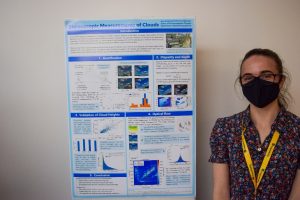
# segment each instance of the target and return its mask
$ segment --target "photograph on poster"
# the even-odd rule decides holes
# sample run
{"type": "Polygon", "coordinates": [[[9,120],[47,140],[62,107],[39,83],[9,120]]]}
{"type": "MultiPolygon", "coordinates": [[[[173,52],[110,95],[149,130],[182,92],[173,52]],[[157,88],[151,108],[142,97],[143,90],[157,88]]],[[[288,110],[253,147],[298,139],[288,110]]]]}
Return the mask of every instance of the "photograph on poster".
{"type": "Polygon", "coordinates": [[[132,89],[132,79],[130,78],[118,78],[118,89],[132,89]]]}
{"type": "Polygon", "coordinates": [[[138,150],[138,143],[136,143],[130,142],[129,145],[129,150],[138,150]]]}
{"type": "Polygon", "coordinates": [[[174,94],[177,95],[187,95],[188,93],[188,85],[186,84],[178,84],[174,85],[174,94]]]}
{"type": "Polygon", "coordinates": [[[171,101],[171,97],[158,97],[158,107],[171,107],[172,106],[171,101]]]}
{"type": "Polygon", "coordinates": [[[189,33],[169,33],[171,34],[166,34],[166,42],[167,48],[191,48],[192,43],[191,34],[189,33]]]}
{"type": "Polygon", "coordinates": [[[135,65],[134,68],[135,73],[133,74],[136,76],[148,76],[149,74],[149,66],[147,65],[135,65]]]}
{"type": "Polygon", "coordinates": [[[149,78],[135,78],[135,88],[138,89],[149,89],[149,78]]]}
{"type": "Polygon", "coordinates": [[[158,95],[171,95],[172,93],[172,85],[158,85],[158,95]]]}
{"type": "Polygon", "coordinates": [[[130,65],[125,65],[121,66],[118,66],[118,76],[132,76],[132,66],[130,65]]]}

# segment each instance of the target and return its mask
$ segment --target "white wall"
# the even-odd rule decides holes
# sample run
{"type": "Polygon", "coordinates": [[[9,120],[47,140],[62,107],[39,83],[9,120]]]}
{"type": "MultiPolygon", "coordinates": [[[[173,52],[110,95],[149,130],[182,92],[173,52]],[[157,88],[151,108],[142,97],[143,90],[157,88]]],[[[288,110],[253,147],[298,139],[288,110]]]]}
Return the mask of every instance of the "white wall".
{"type": "Polygon", "coordinates": [[[211,165],[207,162],[210,152],[208,142],[211,129],[217,117],[233,114],[245,108],[247,104],[240,92],[236,92],[233,85],[238,72],[239,63],[243,55],[252,48],[257,47],[270,48],[278,52],[283,59],[292,76],[291,92],[295,102],[289,109],[300,116],[300,92],[297,87],[300,83],[300,22],[300,1],[283,0],[254,0],[250,1],[232,0],[221,1],[201,0],[119,0],[66,0],[54,1],[32,0],[0,0],[0,144],[0,199],[7,200],[71,200],[71,192],[69,164],[69,145],[66,86],[66,73],[64,49],[64,19],[110,19],[164,17],[188,17],[195,16],[197,21],[197,200],[211,200],[211,165]]]}

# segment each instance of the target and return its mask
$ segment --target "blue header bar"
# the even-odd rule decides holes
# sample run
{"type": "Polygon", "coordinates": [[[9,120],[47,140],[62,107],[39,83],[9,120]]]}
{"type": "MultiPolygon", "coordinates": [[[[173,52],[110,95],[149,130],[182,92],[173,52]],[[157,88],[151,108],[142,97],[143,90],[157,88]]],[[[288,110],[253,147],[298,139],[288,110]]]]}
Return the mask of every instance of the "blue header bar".
{"type": "Polygon", "coordinates": [[[68,57],[69,62],[91,61],[109,61],[128,60],[191,60],[193,59],[193,55],[153,55],[155,56],[149,55],[131,55],[133,56],[127,55],[129,56],[90,56],[72,57],[68,57]]]}
{"type": "Polygon", "coordinates": [[[154,55],[154,60],[192,60],[193,56],[191,55],[154,55]]]}
{"type": "Polygon", "coordinates": [[[125,117],[125,113],[121,112],[113,112],[109,113],[71,113],[71,118],[89,118],[106,117],[125,117]]]}
{"type": "Polygon", "coordinates": [[[114,34],[133,33],[191,33],[193,29],[189,28],[175,28],[177,29],[172,28],[168,28],[166,29],[115,29],[97,30],[83,30],[69,31],[68,30],[67,35],[72,35],[89,34],[114,34]]]}
{"type": "Polygon", "coordinates": [[[161,112],[120,112],[102,113],[98,112],[99,113],[71,113],[71,118],[92,118],[119,117],[150,117],[169,116],[189,116],[193,115],[193,111],[175,111],[169,112],[165,111],[161,111],[161,112]]]}
{"type": "Polygon", "coordinates": [[[153,56],[151,55],[136,55],[132,56],[128,55],[129,56],[90,56],[72,57],[68,57],[68,61],[71,62],[89,61],[109,61],[126,60],[152,60],[153,58],[153,56]]]}
{"type": "Polygon", "coordinates": [[[75,173],[74,172],[73,177],[127,177],[127,174],[125,173],[112,173],[108,174],[102,173],[75,173]]]}
{"type": "Polygon", "coordinates": [[[175,111],[169,112],[165,111],[167,112],[134,112],[126,113],[126,117],[150,117],[167,116],[189,116],[193,114],[193,112],[191,111],[175,111]]]}

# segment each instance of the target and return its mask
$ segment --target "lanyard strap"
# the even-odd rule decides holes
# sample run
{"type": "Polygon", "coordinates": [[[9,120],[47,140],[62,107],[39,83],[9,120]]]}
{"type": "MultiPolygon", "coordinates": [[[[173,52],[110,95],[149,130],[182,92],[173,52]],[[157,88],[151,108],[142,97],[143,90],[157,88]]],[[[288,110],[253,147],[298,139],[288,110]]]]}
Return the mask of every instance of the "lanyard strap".
{"type": "Polygon", "coordinates": [[[258,174],[256,179],[256,177],[254,167],[249,150],[245,138],[244,133],[246,129],[247,128],[243,128],[242,135],[242,144],[243,152],[247,165],[249,171],[255,190],[255,194],[264,174],[269,163],[271,157],[280,135],[278,131],[276,130],[274,133],[270,143],[268,147],[267,151],[260,168],[258,174]]]}

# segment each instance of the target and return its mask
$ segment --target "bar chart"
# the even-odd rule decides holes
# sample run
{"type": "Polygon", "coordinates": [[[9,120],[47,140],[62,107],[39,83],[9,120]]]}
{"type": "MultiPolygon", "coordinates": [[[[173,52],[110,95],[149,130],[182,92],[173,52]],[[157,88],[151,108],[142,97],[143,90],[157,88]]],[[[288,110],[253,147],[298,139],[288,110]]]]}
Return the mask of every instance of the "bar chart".
{"type": "Polygon", "coordinates": [[[75,143],[77,153],[78,152],[97,152],[98,149],[97,144],[97,140],[95,139],[77,139],[75,143]]]}
{"type": "Polygon", "coordinates": [[[143,99],[142,97],[140,105],[139,103],[131,103],[130,108],[150,108],[151,106],[149,103],[149,98],[148,100],[147,95],[145,92],[143,95],[143,99]]]}

